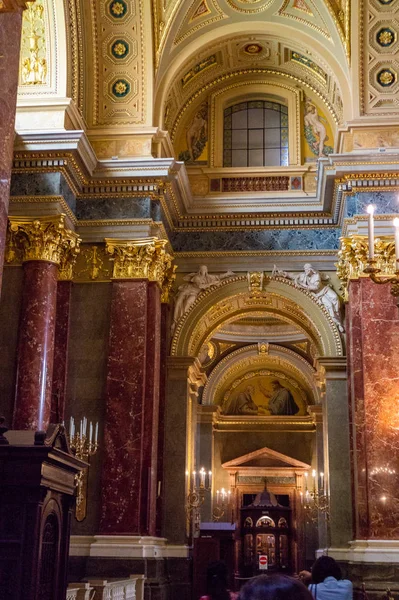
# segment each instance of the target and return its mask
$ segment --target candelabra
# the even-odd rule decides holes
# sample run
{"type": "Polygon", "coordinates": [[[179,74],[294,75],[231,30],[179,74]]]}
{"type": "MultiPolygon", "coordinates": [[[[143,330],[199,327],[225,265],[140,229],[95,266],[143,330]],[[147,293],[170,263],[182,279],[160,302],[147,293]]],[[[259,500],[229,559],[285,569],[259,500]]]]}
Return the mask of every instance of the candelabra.
{"type": "Polygon", "coordinates": [[[312,484],[309,490],[308,485],[308,473],[304,473],[305,481],[305,492],[300,491],[301,499],[301,504],[308,522],[317,522],[319,517],[320,513],[324,514],[327,519],[329,519],[329,500],[325,490],[324,474],[322,473],[318,476],[317,472],[313,469],[312,474],[312,484]]]}
{"type": "Polygon", "coordinates": [[[68,439],[70,447],[75,456],[88,464],[88,467],[79,472],[75,477],[76,495],[76,505],[75,514],[76,518],[79,522],[85,519],[87,512],[88,468],[89,470],[90,457],[94,455],[98,449],[98,421],[94,427],[92,422],[89,423],[89,435],[87,435],[87,428],[88,422],[86,417],[81,418],[79,432],[75,426],[75,420],[71,416],[68,439]]]}
{"type": "Polygon", "coordinates": [[[206,495],[206,492],[210,492],[212,488],[212,472],[210,471],[207,473],[203,467],[202,467],[198,474],[195,470],[192,473],[192,486],[190,483],[189,471],[186,471],[187,494],[186,503],[187,527],[187,536],[190,537],[190,524],[192,524],[192,537],[198,537],[200,533],[201,512],[201,508],[204,503],[206,495]]]}
{"type": "Polygon", "coordinates": [[[393,223],[395,230],[395,270],[393,274],[386,277],[379,275],[381,273],[381,269],[376,266],[377,262],[374,257],[374,205],[368,205],[367,210],[369,215],[368,226],[369,254],[368,263],[363,272],[369,275],[370,279],[377,284],[391,284],[391,293],[397,300],[397,305],[399,309],[399,218],[394,218],[393,223]]]}
{"type": "Polygon", "coordinates": [[[231,502],[231,491],[226,491],[223,487],[221,490],[217,490],[216,495],[216,503],[213,508],[212,513],[212,518],[214,522],[220,521],[226,513],[230,506],[231,502]]]}

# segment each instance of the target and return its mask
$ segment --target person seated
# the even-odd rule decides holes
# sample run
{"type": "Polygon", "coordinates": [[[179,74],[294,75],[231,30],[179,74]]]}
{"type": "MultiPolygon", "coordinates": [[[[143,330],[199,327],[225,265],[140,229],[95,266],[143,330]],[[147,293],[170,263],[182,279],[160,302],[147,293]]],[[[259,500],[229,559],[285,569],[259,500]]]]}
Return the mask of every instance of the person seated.
{"type": "Polygon", "coordinates": [[[312,600],[312,596],[304,584],[298,580],[285,575],[276,574],[271,576],[261,575],[252,579],[244,585],[239,594],[239,600],[312,600]]]}
{"type": "Polygon", "coordinates": [[[209,564],[207,570],[207,589],[208,595],[202,596],[199,600],[237,600],[238,594],[228,590],[228,572],[226,564],[221,561],[216,561],[209,564]]]}
{"type": "Polygon", "coordinates": [[[353,587],[350,581],[342,578],[342,572],[337,562],[331,556],[321,556],[313,565],[311,573],[307,571],[300,571],[299,577],[308,587],[315,600],[352,600],[353,596],[353,587]]]}

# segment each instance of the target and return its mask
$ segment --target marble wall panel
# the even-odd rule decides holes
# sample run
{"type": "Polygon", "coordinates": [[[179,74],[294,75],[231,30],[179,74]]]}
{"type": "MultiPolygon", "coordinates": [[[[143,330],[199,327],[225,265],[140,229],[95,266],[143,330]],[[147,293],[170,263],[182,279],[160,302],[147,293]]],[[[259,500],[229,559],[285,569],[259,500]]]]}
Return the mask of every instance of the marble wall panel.
{"type": "Polygon", "coordinates": [[[16,362],[18,338],[18,332],[23,281],[23,271],[22,267],[6,267],[3,274],[2,291],[0,305],[0,412],[2,416],[5,416],[7,424],[11,426],[15,392],[16,362]]]}
{"type": "Polygon", "coordinates": [[[376,214],[395,214],[399,212],[399,205],[397,192],[387,191],[362,191],[346,197],[345,214],[346,217],[351,217],[355,215],[365,215],[368,204],[373,204],[376,210],[376,214]]]}
{"type": "Polygon", "coordinates": [[[93,535],[98,533],[99,526],[101,491],[101,472],[104,450],[105,391],[106,375],[106,367],[110,321],[111,283],[92,283],[82,284],[74,283],[72,291],[70,330],[68,358],[68,372],[67,395],[65,410],[67,426],[72,414],[78,422],[84,416],[93,421],[99,421],[99,450],[90,460],[88,495],[88,511],[86,519],[80,523],[72,518],[72,535],[93,535]]]}
{"type": "Polygon", "coordinates": [[[151,217],[151,201],[149,197],[133,197],[129,198],[98,198],[94,199],[86,198],[77,200],[76,211],[76,215],[79,220],[100,220],[123,219],[142,219],[151,217]]]}
{"type": "Polygon", "coordinates": [[[253,231],[255,230],[225,231],[175,232],[171,236],[171,243],[175,251],[216,251],[261,250],[301,250],[337,249],[339,245],[340,228],[327,228],[325,229],[289,229],[253,231]]]}
{"type": "Polygon", "coordinates": [[[14,136],[14,128],[16,107],[19,65],[19,55],[21,38],[22,12],[1,13],[0,18],[0,79],[1,83],[0,100],[0,283],[3,269],[5,242],[9,201],[9,195],[14,136]]]}
{"type": "Polygon", "coordinates": [[[76,198],[69,186],[62,173],[58,172],[50,173],[31,173],[14,173],[11,180],[10,196],[63,196],[72,211],[76,211],[76,198]]]}

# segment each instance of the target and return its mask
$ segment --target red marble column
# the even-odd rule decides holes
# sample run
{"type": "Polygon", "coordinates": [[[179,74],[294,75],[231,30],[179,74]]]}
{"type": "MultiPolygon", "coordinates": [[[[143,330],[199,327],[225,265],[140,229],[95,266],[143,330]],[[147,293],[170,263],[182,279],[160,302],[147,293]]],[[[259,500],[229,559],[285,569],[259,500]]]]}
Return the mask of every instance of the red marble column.
{"type": "Polygon", "coordinates": [[[347,320],[349,384],[352,466],[355,515],[354,522],[355,539],[399,539],[399,502],[397,493],[399,481],[399,312],[394,299],[390,292],[390,285],[377,285],[367,278],[350,282],[347,320]]]}
{"type": "Polygon", "coordinates": [[[44,261],[30,261],[24,263],[24,278],[22,303],[19,332],[17,363],[17,375],[13,425],[13,429],[25,429],[46,430],[50,420],[55,322],[57,283],[57,265],[44,261]]]}
{"type": "Polygon", "coordinates": [[[106,391],[106,415],[104,429],[104,457],[102,477],[102,501],[100,527],[100,534],[155,535],[155,523],[157,476],[158,421],[160,360],[160,329],[161,311],[160,292],[157,283],[142,279],[127,281],[117,281],[113,283],[106,391]]]}
{"type": "Polygon", "coordinates": [[[16,111],[20,46],[22,21],[22,7],[17,3],[8,1],[0,3],[0,79],[1,83],[0,90],[0,290],[1,286],[4,256],[9,198],[9,193],[13,152],[15,115],[16,111]]]}
{"type": "Polygon", "coordinates": [[[165,429],[166,388],[167,360],[170,338],[170,305],[166,303],[162,303],[161,308],[161,344],[160,367],[160,383],[159,406],[158,448],[157,478],[160,494],[157,494],[156,529],[157,535],[161,536],[163,524],[162,520],[163,510],[164,486],[164,451],[165,429]]]}
{"type": "Polygon", "coordinates": [[[50,420],[53,423],[59,423],[65,420],[65,406],[67,377],[70,313],[71,301],[72,281],[59,281],[57,285],[56,312],[54,350],[54,359],[52,385],[51,415],[50,420]]]}

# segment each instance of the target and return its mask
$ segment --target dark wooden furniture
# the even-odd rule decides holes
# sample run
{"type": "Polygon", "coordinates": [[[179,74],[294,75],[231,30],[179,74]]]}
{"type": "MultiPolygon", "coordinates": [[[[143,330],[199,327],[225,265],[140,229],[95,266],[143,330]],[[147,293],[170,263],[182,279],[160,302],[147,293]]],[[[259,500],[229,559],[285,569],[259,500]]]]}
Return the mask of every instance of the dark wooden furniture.
{"type": "Polygon", "coordinates": [[[66,573],[69,547],[70,527],[75,491],[74,477],[86,464],[74,457],[69,448],[63,426],[51,425],[47,433],[30,431],[9,431],[0,441],[0,600],[64,600],[66,596],[66,573]]]}
{"type": "Polygon", "coordinates": [[[240,509],[241,530],[239,572],[241,577],[245,579],[266,572],[283,572],[292,573],[291,549],[292,541],[291,518],[291,511],[289,507],[280,505],[274,494],[270,493],[265,489],[262,493],[258,494],[253,503],[240,509]],[[268,571],[262,571],[259,567],[259,555],[266,557],[268,571]]]}

